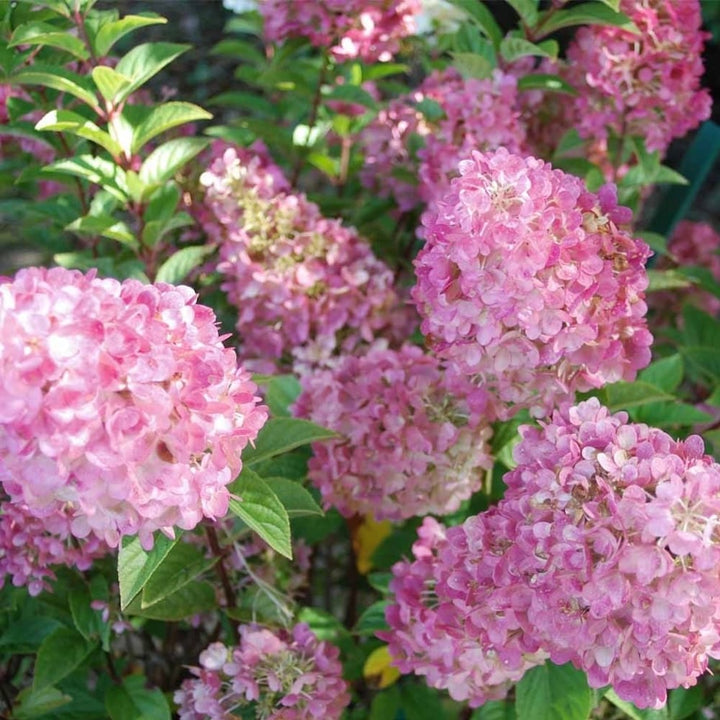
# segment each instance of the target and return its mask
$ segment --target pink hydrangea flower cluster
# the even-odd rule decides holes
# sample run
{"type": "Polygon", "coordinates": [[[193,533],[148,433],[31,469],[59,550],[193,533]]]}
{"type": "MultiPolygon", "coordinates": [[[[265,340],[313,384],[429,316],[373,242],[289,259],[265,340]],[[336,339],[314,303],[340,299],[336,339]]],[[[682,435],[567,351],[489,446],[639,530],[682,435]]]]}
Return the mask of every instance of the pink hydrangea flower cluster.
{"type": "Polygon", "coordinates": [[[572,407],[566,406],[540,427],[521,427],[522,440],[514,452],[518,467],[505,475],[508,493],[498,505],[448,531],[427,519],[415,551],[416,561],[396,564],[392,586],[397,599],[388,611],[390,650],[401,668],[427,674],[433,683],[476,705],[499,695],[531,665],[548,657],[557,664],[568,662],[585,671],[592,688],[611,684],[619,696],[641,707],[662,706],[668,689],[694,685],[711,658],[720,658],[720,586],[717,575],[720,552],[720,466],[707,454],[698,435],[681,442],[647,425],[628,423],[625,412],[613,415],[594,398],[572,407]]]}
{"type": "Polygon", "coordinates": [[[343,61],[357,58],[369,63],[377,61],[389,61],[399,48],[399,41],[415,32],[414,16],[420,12],[420,0],[263,0],[259,8],[264,20],[264,32],[266,39],[277,43],[292,37],[306,37],[314,46],[328,48],[336,60],[343,61]]]}
{"type": "Polygon", "coordinates": [[[52,566],[63,565],[85,571],[91,567],[93,560],[108,554],[109,548],[103,541],[92,536],[80,541],[73,539],[70,529],[72,518],[66,507],[47,517],[37,518],[22,504],[5,501],[0,506],[0,589],[4,584],[7,576],[11,577],[12,584],[16,586],[26,586],[30,595],[35,596],[50,588],[50,582],[56,578],[52,566]]]}
{"type": "Polygon", "coordinates": [[[347,356],[332,370],[309,375],[303,381],[303,390],[294,407],[294,413],[336,431],[341,437],[313,445],[313,455],[308,464],[308,478],[321,491],[326,507],[334,506],[345,516],[371,514],[378,520],[398,520],[428,513],[447,514],[458,509],[462,501],[481,488],[485,473],[492,464],[487,441],[491,433],[485,412],[485,394],[466,379],[445,373],[438,361],[415,346],[405,345],[399,351],[375,350],[360,358],[347,356]]]}
{"type": "Polygon", "coordinates": [[[479,378],[481,384],[500,400],[497,411],[503,418],[519,407],[527,407],[540,416],[577,390],[587,390],[620,380],[630,380],[650,361],[651,334],[646,330],[644,292],[648,279],[643,264],[650,254],[647,244],[630,236],[624,226],[632,219],[629,209],[618,206],[614,188],[607,185],[596,194],[588,192],[582,181],[534,158],[522,158],[501,149],[492,154],[473,153],[471,158],[460,163],[460,177],[452,181],[450,189],[423,218],[427,241],[415,260],[417,284],[412,293],[423,320],[421,328],[431,346],[463,371],[479,378]]]}
{"type": "Polygon", "coordinates": [[[46,518],[66,511],[70,517],[70,532],[80,539],[92,534],[116,548],[122,535],[138,534],[145,548],[152,546],[152,533],[158,529],[172,535],[174,525],[190,530],[204,517],[214,518],[225,514],[229,501],[227,486],[241,469],[241,450],[254,439],[267,418],[248,373],[238,366],[234,351],[223,346],[211,308],[196,304],[197,295],[189,286],[145,285],[135,280],[118,281],[62,269],[27,268],[0,286],[0,481],[13,502],[24,504],[35,517],[46,518]]]}
{"type": "Polygon", "coordinates": [[[338,649],[329,643],[318,641],[306,624],[298,624],[290,631],[273,631],[254,625],[240,626],[240,644],[236,647],[228,647],[218,642],[212,644],[199,656],[200,667],[190,668],[195,677],[184,682],[173,698],[179,706],[179,720],[226,720],[234,715],[233,710],[250,706],[258,720],[338,720],[350,700],[347,684],[343,679],[338,649]]]}
{"type": "Polygon", "coordinates": [[[634,135],[645,138],[648,150],[665,152],[672,139],[682,136],[710,116],[711,98],[708,91],[700,88],[700,79],[703,73],[702,52],[706,34],[701,31],[701,10],[699,0],[621,0],[620,10],[628,15],[637,27],[640,34],[617,27],[596,25],[580,29],[568,49],[568,68],[579,93],[575,100],[580,135],[590,138],[605,138],[609,130],[620,136],[634,135]]]}
{"type": "MultiPolygon", "coordinates": [[[[667,249],[675,263],[680,266],[698,266],[709,270],[716,281],[720,284],[720,235],[710,224],[685,220],[679,223],[668,242],[667,249]]],[[[682,303],[689,301],[712,315],[720,313],[720,299],[711,293],[699,288],[689,288],[683,291],[653,293],[649,296],[651,308],[676,320],[682,303]]],[[[671,263],[663,257],[658,264],[658,268],[667,268],[671,263]]]]}
{"type": "Polygon", "coordinates": [[[402,211],[411,209],[421,202],[428,203],[445,190],[449,179],[457,173],[458,161],[474,150],[494,150],[502,146],[513,152],[523,152],[525,133],[520,120],[516,76],[496,70],[489,79],[465,78],[451,66],[445,70],[431,73],[417,90],[405,97],[393,100],[362,132],[361,139],[365,153],[365,165],[359,177],[366,187],[377,189],[382,196],[394,198],[402,211]],[[443,116],[426,118],[421,110],[423,101],[431,101],[437,105],[443,116]]]}
{"type": "Polygon", "coordinates": [[[388,266],[375,257],[370,247],[354,230],[321,215],[319,208],[302,194],[290,193],[286,181],[261,149],[245,150],[218,145],[208,170],[199,179],[205,190],[202,213],[198,216],[210,239],[220,244],[220,271],[226,278],[222,286],[239,312],[237,327],[241,336],[243,361],[258,360],[253,366],[262,371],[272,371],[275,362],[300,372],[332,363],[335,354],[353,352],[381,337],[397,343],[410,333],[415,322],[411,307],[402,303],[394,287],[394,277],[388,266]]]}

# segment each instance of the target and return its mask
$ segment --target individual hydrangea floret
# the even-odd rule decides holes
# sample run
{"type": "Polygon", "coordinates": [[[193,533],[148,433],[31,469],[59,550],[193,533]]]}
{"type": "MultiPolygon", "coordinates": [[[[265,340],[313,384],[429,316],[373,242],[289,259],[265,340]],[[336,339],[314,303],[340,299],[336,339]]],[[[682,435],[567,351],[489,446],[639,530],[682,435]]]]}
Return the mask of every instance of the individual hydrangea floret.
{"type": "Polygon", "coordinates": [[[644,264],[650,253],[648,246],[625,230],[632,213],[617,203],[614,187],[605,185],[597,194],[588,192],[581,180],[534,158],[522,158],[501,149],[493,153],[475,153],[459,165],[460,177],[451,182],[450,190],[423,217],[427,242],[415,260],[417,284],[412,293],[423,320],[421,327],[431,347],[499,398],[498,414],[506,417],[522,406],[539,416],[578,390],[584,391],[620,380],[630,380],[650,361],[651,334],[646,330],[644,292],[648,282],[644,264]]]}
{"type": "Polygon", "coordinates": [[[365,165],[359,177],[366,187],[376,189],[383,197],[393,197],[402,211],[410,210],[420,202],[429,203],[446,189],[449,180],[457,174],[458,161],[473,150],[488,151],[503,147],[513,152],[523,152],[525,135],[517,105],[517,78],[497,69],[488,79],[466,78],[452,67],[433,73],[409,96],[392,100],[362,132],[361,139],[365,153],[365,165]]]}
{"type": "Polygon", "coordinates": [[[567,52],[572,81],[579,91],[575,101],[580,135],[590,138],[605,138],[609,130],[621,137],[631,135],[645,138],[647,149],[664,153],[672,140],[684,135],[710,116],[711,98],[708,91],[699,87],[703,69],[702,55],[705,33],[701,32],[701,10],[699,0],[621,0],[620,10],[629,16],[639,31],[609,25],[595,25],[579,29],[567,52]]]}
{"type": "MultiPolygon", "coordinates": [[[[720,555],[720,466],[704,453],[703,441],[696,435],[679,442],[659,430],[628,422],[626,413],[612,414],[595,399],[558,410],[540,428],[524,426],[514,454],[518,467],[504,476],[507,492],[500,504],[446,532],[446,543],[429,552],[420,545],[415,562],[396,565],[393,586],[398,599],[388,612],[392,653],[405,668],[424,668],[433,660],[419,633],[410,638],[409,618],[427,616],[426,622],[440,637],[455,620],[453,613],[465,618],[462,640],[484,658],[504,658],[514,669],[547,656],[558,665],[569,662],[586,672],[591,687],[612,686],[620,697],[642,707],[658,707],[665,702],[668,689],[693,686],[712,658],[720,657],[720,585],[716,574],[720,555]],[[430,599],[418,594],[416,576],[430,578],[430,599]]],[[[443,675],[444,686],[457,680],[457,668],[443,675]]],[[[472,702],[485,698],[481,689],[472,702]]]]}
{"type": "Polygon", "coordinates": [[[226,514],[229,497],[227,486],[242,468],[241,452],[255,437],[267,418],[267,409],[260,405],[250,374],[238,366],[235,352],[223,346],[211,308],[196,304],[197,295],[190,287],[106,279],[61,268],[28,268],[0,286],[0,480],[12,502],[21,503],[36,517],[48,517],[62,511],[71,515],[70,532],[80,539],[92,534],[116,548],[122,535],[138,534],[145,548],[151,546],[155,529],[171,535],[175,526],[190,530],[204,517],[215,518],[226,514]]]}
{"type": "Polygon", "coordinates": [[[308,375],[303,381],[303,391],[295,405],[294,412],[338,433],[341,437],[315,444],[308,468],[309,479],[321,491],[326,507],[334,506],[345,516],[370,514],[377,520],[396,520],[429,513],[447,514],[458,509],[462,501],[481,488],[486,471],[492,464],[487,443],[490,434],[484,393],[465,379],[446,374],[436,359],[423,353],[419,347],[405,345],[399,351],[375,350],[360,358],[346,356],[333,370],[308,375]]]}
{"type": "Polygon", "coordinates": [[[73,538],[70,529],[72,518],[70,511],[65,508],[41,518],[35,517],[25,505],[6,501],[0,503],[0,589],[9,575],[14,586],[26,586],[29,594],[35,596],[50,588],[50,584],[55,578],[53,567],[58,566],[74,567],[82,571],[89,569],[95,559],[105,556],[109,551],[107,544],[93,536],[80,540],[73,538]]]}
{"type": "Polygon", "coordinates": [[[362,346],[370,346],[381,336],[389,342],[399,342],[411,332],[415,322],[411,307],[404,305],[394,288],[393,272],[373,254],[369,245],[354,230],[321,215],[319,208],[303,195],[290,192],[286,181],[261,148],[246,150],[217,145],[209,168],[199,179],[205,190],[198,216],[209,238],[220,245],[220,271],[225,277],[222,287],[237,310],[243,362],[254,360],[253,367],[262,371],[272,371],[276,364],[302,373],[314,367],[332,364],[334,355],[357,351],[362,346]]]}
{"type": "Polygon", "coordinates": [[[195,677],[184,681],[174,698],[179,707],[179,720],[226,720],[234,710],[247,708],[251,714],[242,717],[254,717],[258,720],[338,720],[350,700],[347,683],[343,680],[338,648],[326,642],[319,642],[306,624],[297,624],[289,631],[273,631],[254,625],[240,626],[240,644],[236,647],[227,647],[219,642],[214,643],[199,655],[200,667],[189,668],[195,677]]]}
{"type": "Polygon", "coordinates": [[[266,39],[275,42],[281,42],[292,37],[305,37],[316,47],[328,48],[333,57],[339,61],[358,59],[368,63],[390,60],[399,48],[399,41],[415,32],[414,17],[420,10],[419,0],[264,0],[259,7],[264,19],[264,34],[266,39]]]}

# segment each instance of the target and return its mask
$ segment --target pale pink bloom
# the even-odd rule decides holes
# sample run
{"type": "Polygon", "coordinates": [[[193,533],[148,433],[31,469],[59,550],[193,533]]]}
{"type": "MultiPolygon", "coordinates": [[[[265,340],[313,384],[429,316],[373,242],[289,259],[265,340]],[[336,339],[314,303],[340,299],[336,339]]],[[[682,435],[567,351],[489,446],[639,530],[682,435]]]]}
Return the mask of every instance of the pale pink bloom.
{"type": "Polygon", "coordinates": [[[218,268],[225,278],[222,287],[238,311],[238,327],[241,343],[241,357],[259,370],[270,371],[277,365],[300,372],[332,364],[334,356],[370,347],[379,337],[397,343],[411,333],[416,321],[410,305],[405,305],[394,288],[393,274],[387,265],[375,257],[368,243],[353,229],[322,216],[318,207],[303,195],[290,192],[288,183],[260,145],[250,150],[219,145],[215,146],[209,168],[199,179],[205,192],[196,213],[209,238],[220,245],[220,263],[218,268]]]}
{"type": "Polygon", "coordinates": [[[227,647],[215,642],[200,655],[200,667],[189,668],[195,677],[184,681],[173,697],[179,708],[179,720],[228,720],[236,709],[249,706],[255,717],[264,720],[314,720],[318,718],[338,720],[350,700],[347,684],[343,679],[338,649],[329,643],[318,641],[307,625],[298,623],[289,631],[273,631],[254,625],[240,626],[240,644],[236,647],[227,647]]]}
{"type": "Polygon", "coordinates": [[[644,263],[650,253],[648,246],[627,232],[631,211],[618,205],[614,187],[605,185],[596,195],[587,191],[582,181],[534,158],[522,158],[501,149],[493,153],[476,153],[459,164],[460,177],[452,181],[448,192],[422,217],[427,241],[414,262],[418,280],[412,294],[423,319],[422,330],[432,348],[499,398],[498,412],[506,417],[522,406],[539,416],[578,390],[583,391],[620,380],[630,380],[649,362],[651,337],[646,327],[644,291],[648,283],[644,263]]]}
{"type": "Polygon", "coordinates": [[[706,33],[701,32],[701,13],[699,0],[621,0],[620,10],[628,15],[638,28],[639,34],[614,26],[595,25],[579,29],[567,52],[569,78],[579,92],[575,100],[579,132],[583,137],[601,139],[610,131],[621,137],[632,135],[645,138],[648,150],[664,153],[672,140],[684,135],[710,116],[711,99],[708,91],[699,86],[703,72],[702,53],[706,33]]]}
{"type": "Polygon", "coordinates": [[[63,269],[27,268],[0,286],[0,481],[13,502],[22,504],[36,517],[49,517],[63,510],[71,519],[70,532],[81,539],[93,534],[115,548],[121,536],[138,534],[145,548],[152,546],[152,533],[158,529],[172,536],[174,525],[190,530],[204,517],[224,516],[228,505],[227,486],[242,468],[241,452],[257,435],[268,415],[247,372],[238,366],[234,351],[223,347],[212,309],[196,304],[197,296],[190,287],[113,280],[63,269]]]}
{"type": "Polygon", "coordinates": [[[357,58],[365,62],[389,61],[399,48],[399,41],[415,32],[414,17],[420,10],[419,0],[263,0],[259,8],[264,20],[264,34],[266,39],[273,42],[282,42],[291,37],[303,37],[308,39],[312,45],[329,49],[332,56],[339,62],[357,58]]]}
{"type": "Polygon", "coordinates": [[[620,697],[641,707],[662,706],[668,689],[693,686],[712,658],[720,658],[720,586],[717,575],[720,552],[720,466],[706,454],[699,436],[678,442],[660,430],[628,423],[626,413],[611,414],[595,398],[555,412],[540,428],[521,426],[522,439],[515,450],[516,468],[503,477],[508,489],[500,504],[446,531],[427,519],[414,549],[415,561],[396,564],[391,588],[397,598],[386,614],[392,630],[384,635],[400,669],[435,677],[435,687],[446,687],[474,705],[501,693],[531,665],[548,657],[557,664],[569,662],[586,672],[591,687],[612,686],[620,697]],[[461,658],[471,650],[486,663],[496,663],[513,674],[466,675],[453,657],[461,658]],[[446,638],[447,653],[438,659],[435,638],[446,638]]]}
{"type": "Polygon", "coordinates": [[[303,390],[294,408],[295,414],[338,432],[340,437],[314,444],[308,468],[308,478],[321,491],[326,507],[335,507],[345,516],[370,514],[376,518],[398,520],[428,513],[447,514],[458,509],[462,501],[480,489],[486,472],[492,464],[487,443],[490,433],[485,394],[466,379],[447,374],[435,358],[424,354],[419,347],[405,345],[399,351],[373,350],[363,357],[346,357],[332,370],[309,375],[303,379],[303,390]]]}

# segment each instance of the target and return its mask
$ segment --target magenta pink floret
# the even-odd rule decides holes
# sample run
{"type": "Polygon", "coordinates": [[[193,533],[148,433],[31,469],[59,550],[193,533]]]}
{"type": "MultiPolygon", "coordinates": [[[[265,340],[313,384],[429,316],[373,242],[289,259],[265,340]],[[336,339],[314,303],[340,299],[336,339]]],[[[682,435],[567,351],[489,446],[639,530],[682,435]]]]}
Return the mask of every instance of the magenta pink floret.
{"type": "Polygon", "coordinates": [[[562,399],[569,399],[576,390],[587,390],[623,379],[630,380],[650,361],[651,336],[646,327],[644,292],[648,279],[643,264],[650,254],[649,247],[626,231],[631,211],[617,204],[614,186],[605,186],[596,195],[587,191],[582,181],[534,158],[522,158],[502,149],[490,154],[473,153],[471,158],[460,163],[460,177],[452,181],[449,191],[423,217],[427,242],[415,260],[417,284],[412,293],[423,320],[422,330],[431,346],[500,399],[499,413],[507,415],[519,407],[527,407],[540,416],[562,399]]]}
{"type": "Polygon", "coordinates": [[[339,61],[359,59],[365,62],[389,61],[399,48],[399,41],[415,32],[414,16],[420,12],[420,0],[265,0],[259,4],[264,20],[264,33],[267,40],[281,42],[292,37],[303,37],[308,39],[312,45],[329,49],[332,56],[339,61]]]}
{"type": "Polygon", "coordinates": [[[441,637],[453,638],[452,629],[459,621],[461,646],[513,670],[512,680],[526,667],[547,657],[558,664],[569,662],[586,672],[592,688],[611,684],[620,697],[644,708],[664,704],[668,689],[692,686],[707,668],[709,658],[720,658],[720,588],[716,573],[720,555],[720,466],[706,454],[699,436],[676,442],[663,431],[628,422],[625,412],[612,415],[594,399],[555,412],[540,428],[525,426],[514,456],[519,465],[504,477],[508,490],[501,503],[458,527],[433,533],[444,539],[429,547],[422,535],[415,549],[416,561],[394,567],[396,601],[388,611],[390,647],[401,669],[424,673],[435,672],[439,688],[461,683],[458,692],[478,703],[505,687],[492,675],[487,689],[455,664],[437,665],[418,624],[441,637]]]}
{"type": "Polygon", "coordinates": [[[347,683],[343,679],[338,649],[329,643],[318,641],[307,625],[298,623],[291,631],[273,631],[254,625],[240,626],[240,644],[236,647],[228,647],[216,641],[200,654],[200,667],[190,668],[195,677],[184,681],[174,698],[179,707],[179,720],[229,720],[238,716],[232,712],[247,706],[258,720],[338,720],[350,700],[347,683]]]}
{"type": "Polygon", "coordinates": [[[405,345],[399,351],[373,350],[364,357],[345,357],[333,370],[308,375],[303,381],[303,390],[294,408],[296,414],[336,431],[341,437],[315,444],[308,468],[309,479],[321,491],[326,507],[334,506],[345,516],[370,514],[376,518],[396,520],[429,513],[447,514],[458,509],[461,502],[480,489],[486,472],[492,463],[487,442],[491,432],[485,415],[486,396],[464,378],[446,374],[436,359],[423,353],[419,347],[405,345]]]}
{"type": "Polygon", "coordinates": [[[173,526],[191,530],[203,517],[214,518],[224,515],[228,506],[227,486],[242,468],[241,452],[255,437],[267,418],[267,408],[261,406],[249,374],[238,365],[234,351],[223,347],[212,309],[196,304],[197,294],[189,287],[164,284],[147,285],[135,280],[118,281],[62,269],[28,268],[0,286],[0,481],[13,502],[23,503],[34,516],[47,517],[66,511],[71,517],[70,532],[80,538],[93,534],[115,548],[123,535],[139,534],[144,547],[152,546],[152,533],[159,529],[171,535],[173,526]]]}

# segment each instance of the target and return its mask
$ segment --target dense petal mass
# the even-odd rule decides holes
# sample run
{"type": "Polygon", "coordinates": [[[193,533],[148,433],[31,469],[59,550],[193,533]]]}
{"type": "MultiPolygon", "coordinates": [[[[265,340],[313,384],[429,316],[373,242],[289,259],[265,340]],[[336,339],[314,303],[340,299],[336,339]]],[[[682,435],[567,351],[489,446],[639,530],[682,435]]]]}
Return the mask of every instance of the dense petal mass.
{"type": "Polygon", "coordinates": [[[191,529],[204,517],[221,517],[228,509],[228,485],[241,469],[241,451],[256,435],[268,417],[248,373],[238,366],[234,351],[223,347],[211,308],[196,304],[196,294],[189,286],[146,285],[134,280],[116,281],[61,268],[21,270],[13,280],[0,285],[0,481],[13,503],[20,503],[36,517],[49,517],[61,511],[71,515],[71,533],[79,538],[93,534],[115,548],[122,535],[139,534],[144,546],[152,545],[152,533],[159,528],[171,535],[173,526],[191,529]]]}
{"type": "Polygon", "coordinates": [[[243,362],[253,360],[255,368],[270,372],[276,364],[302,372],[331,364],[334,355],[358,351],[361,346],[369,347],[380,336],[391,342],[401,340],[411,332],[415,322],[411,307],[403,304],[393,285],[393,274],[387,265],[375,257],[369,245],[354,229],[343,226],[339,221],[323,217],[318,207],[303,195],[290,192],[289,184],[261,146],[252,149],[232,148],[218,144],[207,171],[199,178],[205,192],[196,214],[209,237],[220,245],[220,270],[230,302],[237,308],[243,362]]]}
{"type": "Polygon", "coordinates": [[[370,514],[376,518],[396,520],[429,513],[447,514],[458,509],[462,501],[481,488],[485,473],[492,463],[487,442],[491,431],[485,415],[486,401],[484,394],[465,379],[445,374],[435,358],[423,354],[420,348],[407,345],[397,351],[375,349],[362,358],[346,357],[332,370],[307,376],[295,407],[296,414],[336,431],[341,437],[315,444],[308,468],[309,479],[320,489],[327,507],[334,506],[345,516],[370,514]]]}
{"type": "Polygon", "coordinates": [[[446,532],[427,520],[414,550],[415,561],[396,564],[392,586],[397,600],[388,610],[390,648],[400,668],[436,677],[436,686],[451,689],[460,682],[463,696],[480,703],[504,688],[530,665],[547,657],[559,664],[570,662],[587,673],[591,687],[613,686],[620,697],[643,707],[663,705],[668,689],[692,686],[707,668],[709,658],[720,658],[720,585],[716,574],[720,556],[720,466],[706,455],[699,436],[677,442],[660,430],[628,422],[625,413],[610,414],[595,398],[555,412],[540,428],[524,426],[515,453],[517,467],[503,477],[508,490],[500,504],[446,532]],[[463,674],[457,662],[437,657],[433,638],[448,638],[447,658],[454,657],[452,646],[458,644],[458,659],[473,650],[486,666],[497,662],[512,675],[488,674],[478,679],[463,674]]]}
{"type": "Polygon", "coordinates": [[[251,714],[242,717],[254,717],[258,720],[338,720],[350,699],[346,682],[342,678],[342,669],[337,648],[326,642],[319,642],[307,625],[298,624],[289,631],[273,631],[254,625],[240,626],[240,644],[236,647],[228,647],[216,641],[200,654],[200,667],[190,668],[195,677],[185,681],[175,694],[180,720],[224,720],[235,716],[233,710],[246,707],[251,714]]]}
{"type": "Polygon", "coordinates": [[[419,0],[264,0],[259,6],[264,19],[264,34],[269,41],[280,42],[292,37],[305,37],[316,47],[327,47],[335,59],[340,61],[358,58],[365,62],[388,61],[399,48],[399,41],[415,31],[414,17],[420,10],[419,0]]]}
{"type": "Polygon", "coordinates": [[[629,209],[618,206],[613,186],[605,186],[596,195],[587,191],[582,181],[534,158],[523,158],[501,149],[493,153],[476,153],[459,164],[460,176],[451,182],[449,191],[423,217],[427,242],[415,260],[417,284],[412,293],[423,320],[422,330],[432,347],[466,373],[478,377],[484,387],[498,396],[501,414],[509,415],[518,407],[529,407],[534,414],[541,415],[577,390],[586,390],[623,379],[630,380],[650,361],[651,336],[646,327],[644,292],[648,280],[643,264],[651,252],[645,243],[630,236],[624,227],[631,217],[629,209]]]}
{"type": "Polygon", "coordinates": [[[579,91],[575,101],[578,129],[582,136],[597,139],[606,137],[609,129],[621,137],[632,135],[645,138],[648,150],[659,150],[664,153],[672,140],[682,136],[709,117],[712,103],[709,91],[700,88],[700,80],[703,73],[702,50],[706,34],[699,30],[702,22],[700,3],[696,0],[621,0],[620,10],[629,16],[639,32],[620,27],[597,25],[581,28],[567,50],[569,78],[579,91]]]}

